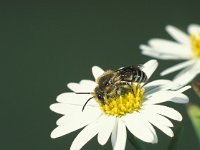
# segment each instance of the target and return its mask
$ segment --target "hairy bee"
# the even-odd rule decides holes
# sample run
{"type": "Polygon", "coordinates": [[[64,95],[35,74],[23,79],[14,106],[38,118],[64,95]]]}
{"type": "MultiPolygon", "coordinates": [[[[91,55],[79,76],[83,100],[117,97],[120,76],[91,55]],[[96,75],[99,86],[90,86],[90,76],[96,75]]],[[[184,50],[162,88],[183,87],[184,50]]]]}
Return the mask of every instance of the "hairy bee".
{"type": "Polygon", "coordinates": [[[122,91],[123,93],[123,89],[131,88],[130,82],[135,82],[139,83],[148,81],[147,80],[147,77],[145,73],[141,70],[140,66],[130,66],[128,67],[124,67],[119,69],[115,71],[111,70],[109,70],[103,73],[96,81],[98,85],[95,89],[94,92],[94,96],[96,96],[98,100],[102,103],[104,103],[104,97],[108,97],[107,98],[116,96],[117,95],[121,94],[122,91]]]}
{"type": "Polygon", "coordinates": [[[115,96],[123,94],[124,91],[131,90],[133,91],[131,86],[130,83],[136,82],[138,83],[145,82],[149,79],[147,79],[147,75],[142,71],[140,66],[131,66],[127,67],[124,67],[114,71],[112,70],[105,71],[97,80],[96,79],[97,85],[95,89],[94,88],[93,97],[89,98],[84,105],[82,110],[84,110],[84,108],[90,99],[95,98],[101,103],[104,104],[104,99],[105,97],[109,99],[111,97],[115,97],[115,96]]]}

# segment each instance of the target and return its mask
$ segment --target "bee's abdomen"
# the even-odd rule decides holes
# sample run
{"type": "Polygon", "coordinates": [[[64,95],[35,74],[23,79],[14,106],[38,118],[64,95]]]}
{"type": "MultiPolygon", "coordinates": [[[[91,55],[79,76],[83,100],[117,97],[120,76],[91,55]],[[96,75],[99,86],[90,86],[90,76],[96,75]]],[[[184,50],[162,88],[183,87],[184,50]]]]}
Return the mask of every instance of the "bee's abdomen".
{"type": "Polygon", "coordinates": [[[141,70],[138,69],[138,70],[133,71],[132,83],[133,82],[146,82],[147,81],[147,77],[145,73],[141,70]]]}
{"type": "Polygon", "coordinates": [[[140,82],[145,82],[147,81],[147,77],[145,73],[138,67],[132,66],[128,67],[125,67],[118,70],[118,74],[121,78],[121,81],[134,82],[138,82],[142,83],[140,82]]]}

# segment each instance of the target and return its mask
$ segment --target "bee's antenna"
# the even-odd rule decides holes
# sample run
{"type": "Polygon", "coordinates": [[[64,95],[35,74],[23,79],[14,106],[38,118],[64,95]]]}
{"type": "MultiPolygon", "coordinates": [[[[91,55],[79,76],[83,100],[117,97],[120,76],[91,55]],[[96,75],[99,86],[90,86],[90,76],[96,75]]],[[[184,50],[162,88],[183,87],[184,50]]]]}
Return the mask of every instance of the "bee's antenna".
{"type": "Polygon", "coordinates": [[[82,108],[82,113],[84,109],[88,102],[93,98],[95,97],[90,97],[85,103],[82,108]]]}
{"type": "Polygon", "coordinates": [[[75,94],[92,94],[94,93],[88,92],[75,92],[75,94]]]}

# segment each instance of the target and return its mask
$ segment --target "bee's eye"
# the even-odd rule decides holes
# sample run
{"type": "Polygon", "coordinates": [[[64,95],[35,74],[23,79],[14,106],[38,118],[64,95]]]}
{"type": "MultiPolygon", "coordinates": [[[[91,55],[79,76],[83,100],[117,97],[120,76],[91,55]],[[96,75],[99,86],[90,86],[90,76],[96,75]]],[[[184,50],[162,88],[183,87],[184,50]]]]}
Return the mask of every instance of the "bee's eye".
{"type": "Polygon", "coordinates": [[[97,96],[99,100],[103,100],[104,99],[102,94],[98,94],[97,96]]]}

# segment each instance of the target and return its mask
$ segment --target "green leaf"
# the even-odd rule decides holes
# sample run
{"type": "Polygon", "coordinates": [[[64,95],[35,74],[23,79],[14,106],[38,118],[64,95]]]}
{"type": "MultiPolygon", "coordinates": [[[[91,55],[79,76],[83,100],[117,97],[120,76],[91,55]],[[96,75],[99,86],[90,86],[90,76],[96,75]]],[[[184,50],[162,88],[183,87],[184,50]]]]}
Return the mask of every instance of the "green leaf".
{"type": "Polygon", "coordinates": [[[128,139],[133,146],[138,150],[146,150],[145,145],[144,147],[144,143],[141,142],[143,141],[141,141],[137,138],[131,133],[129,132],[131,131],[127,131],[127,135],[128,139]]]}
{"type": "Polygon", "coordinates": [[[178,146],[180,142],[183,132],[184,128],[183,125],[178,126],[175,130],[174,135],[174,136],[171,140],[168,147],[168,150],[177,150],[178,148],[178,146]]]}
{"type": "Polygon", "coordinates": [[[188,114],[191,120],[195,131],[198,137],[199,143],[200,141],[200,107],[194,104],[190,104],[192,103],[188,104],[187,109],[188,114]]]}

